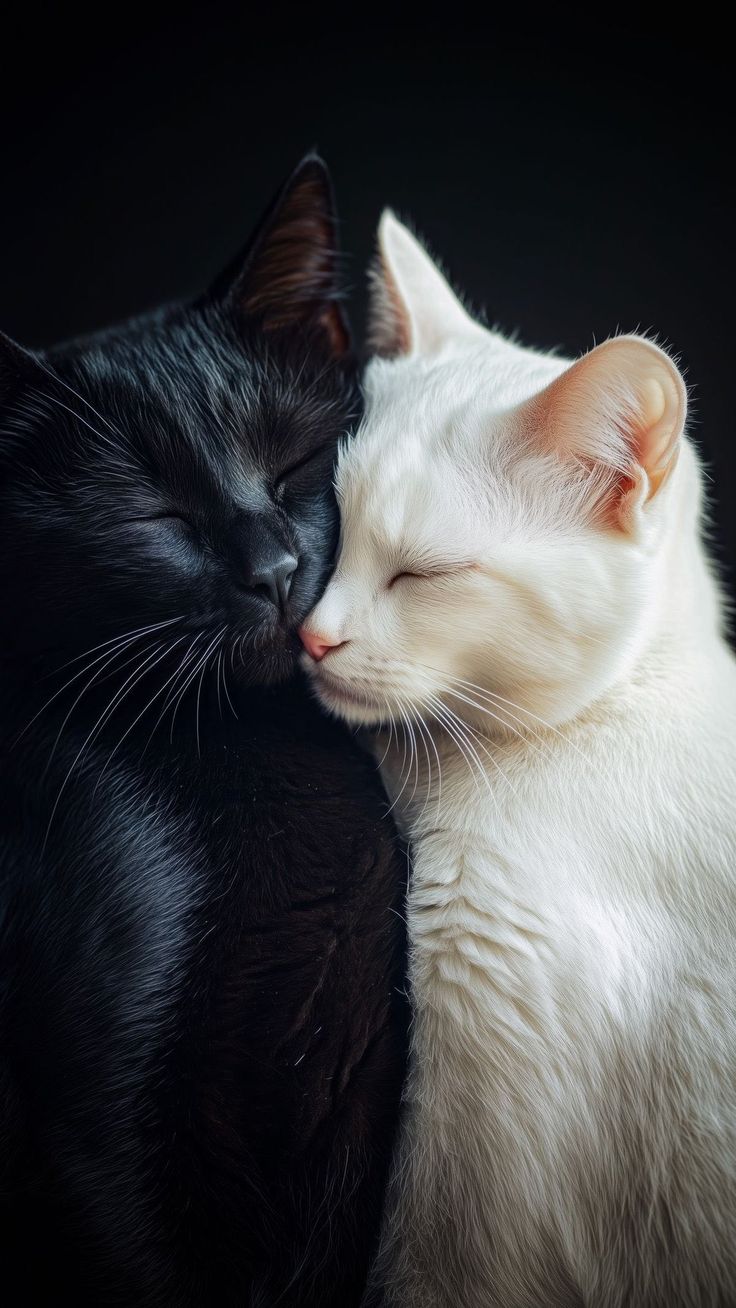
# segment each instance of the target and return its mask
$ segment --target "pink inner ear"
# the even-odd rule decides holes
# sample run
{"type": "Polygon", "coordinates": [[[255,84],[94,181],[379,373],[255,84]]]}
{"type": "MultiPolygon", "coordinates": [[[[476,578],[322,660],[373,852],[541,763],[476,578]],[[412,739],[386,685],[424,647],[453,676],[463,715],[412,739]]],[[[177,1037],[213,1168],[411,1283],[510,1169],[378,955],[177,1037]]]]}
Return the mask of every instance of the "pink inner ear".
{"type": "Polygon", "coordinates": [[[666,353],[640,337],[621,337],[602,344],[572,366],[525,407],[534,438],[544,448],[590,469],[591,512],[607,521],[628,522],[633,506],[655,496],[677,461],[678,442],[685,422],[686,394],[682,379],[666,353]]]}
{"type": "Polygon", "coordinates": [[[244,315],[258,319],[263,331],[314,327],[323,329],[332,352],[341,356],[350,348],[350,334],[340,301],[335,215],[329,179],[324,167],[318,160],[308,159],[299,168],[265,220],[234,291],[238,309],[244,315]]]}
{"type": "Polygon", "coordinates": [[[368,342],[370,350],[381,357],[396,357],[408,354],[411,348],[411,328],[407,311],[384,254],[378,253],[371,273],[372,295],[372,308],[369,327],[368,342]]]}

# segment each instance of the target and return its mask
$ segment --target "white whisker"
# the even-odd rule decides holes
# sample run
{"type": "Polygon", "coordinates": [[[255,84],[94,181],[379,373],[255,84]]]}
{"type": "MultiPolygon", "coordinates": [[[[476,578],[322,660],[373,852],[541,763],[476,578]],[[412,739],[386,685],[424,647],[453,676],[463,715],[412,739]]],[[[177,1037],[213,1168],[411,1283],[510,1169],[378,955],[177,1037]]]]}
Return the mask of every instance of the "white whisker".
{"type": "Polygon", "coordinates": [[[164,657],[167,651],[157,657],[160,646],[159,644],[134,670],[113,696],[78,751],[61,785],[52,810],[43,843],[42,853],[45,849],[51,829],[61,798],[72,775],[83,755],[92,744],[122,701],[129,694],[133,687],[148,670],[152,661],[154,666],[164,657]]]}

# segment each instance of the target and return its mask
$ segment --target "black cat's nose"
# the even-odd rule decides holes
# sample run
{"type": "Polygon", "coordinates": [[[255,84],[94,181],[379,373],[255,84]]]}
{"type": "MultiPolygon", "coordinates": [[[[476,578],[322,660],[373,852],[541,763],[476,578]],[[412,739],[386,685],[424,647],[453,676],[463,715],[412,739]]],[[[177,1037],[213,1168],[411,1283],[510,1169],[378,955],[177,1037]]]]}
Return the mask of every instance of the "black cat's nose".
{"type": "Polygon", "coordinates": [[[297,559],[291,554],[285,551],[274,558],[259,560],[255,565],[246,568],[245,583],[249,589],[271,600],[281,613],[285,611],[294,574],[297,568],[297,559]]]}

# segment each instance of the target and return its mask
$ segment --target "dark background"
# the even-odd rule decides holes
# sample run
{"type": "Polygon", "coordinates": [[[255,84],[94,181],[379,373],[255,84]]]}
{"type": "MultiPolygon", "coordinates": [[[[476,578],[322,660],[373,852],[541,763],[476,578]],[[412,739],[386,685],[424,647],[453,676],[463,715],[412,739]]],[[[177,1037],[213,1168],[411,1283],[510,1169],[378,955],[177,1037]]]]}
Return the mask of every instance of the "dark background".
{"type": "Polygon", "coordinates": [[[526,342],[577,353],[617,329],[649,328],[679,353],[694,395],[694,430],[715,481],[718,550],[730,581],[736,557],[732,480],[736,472],[730,389],[732,373],[732,145],[728,123],[731,74],[724,35],[705,32],[697,12],[682,32],[661,8],[649,28],[641,12],[600,9],[541,31],[532,10],[522,13],[518,29],[465,24],[459,6],[441,24],[427,8],[419,14],[343,11],[295,20],[284,7],[253,14],[210,6],[164,14],[111,7],[77,18],[32,11],[24,31],[4,32],[0,55],[1,163],[0,327],[32,346],[51,342],[202,288],[242,243],[267,199],[306,148],[316,145],[333,168],[359,328],[362,321],[364,273],[380,208],[387,203],[413,220],[471,300],[504,328],[517,328],[526,342]]]}

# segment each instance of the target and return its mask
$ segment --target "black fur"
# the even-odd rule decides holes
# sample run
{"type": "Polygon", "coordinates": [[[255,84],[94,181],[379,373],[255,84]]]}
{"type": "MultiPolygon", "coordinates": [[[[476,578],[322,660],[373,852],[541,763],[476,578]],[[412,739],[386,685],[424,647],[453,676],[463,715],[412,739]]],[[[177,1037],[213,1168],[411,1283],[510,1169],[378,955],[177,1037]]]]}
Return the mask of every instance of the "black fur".
{"type": "Polygon", "coordinates": [[[334,219],[325,169],[312,158],[297,170],[243,257],[208,297],[39,356],[0,343],[0,581],[5,621],[0,674],[2,729],[0,912],[0,1209],[4,1302],[193,1306],[321,1305],[342,1308],[358,1303],[377,1229],[404,1068],[402,889],[405,875],[373,763],[342,728],[321,715],[296,677],[297,627],[323,590],[336,542],[337,518],[330,481],[336,443],[355,415],[357,396],[335,284],[334,219]],[[281,554],[296,562],[287,597],[270,585],[281,554]]]}

